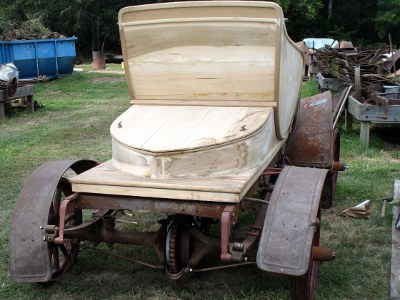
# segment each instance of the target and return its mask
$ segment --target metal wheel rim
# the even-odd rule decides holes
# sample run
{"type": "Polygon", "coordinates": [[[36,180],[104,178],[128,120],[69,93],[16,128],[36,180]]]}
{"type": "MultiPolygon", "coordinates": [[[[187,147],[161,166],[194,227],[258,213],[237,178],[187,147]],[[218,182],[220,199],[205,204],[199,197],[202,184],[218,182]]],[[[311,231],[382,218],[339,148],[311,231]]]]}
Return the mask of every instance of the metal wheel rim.
{"type": "MultiPolygon", "coordinates": [[[[71,267],[77,256],[79,249],[79,240],[74,240],[66,239],[63,245],[59,245],[51,243],[48,243],[49,259],[53,270],[50,282],[54,282],[71,267]]],[[[48,224],[59,226],[59,207],[63,200],[62,196],[66,197],[72,194],[71,186],[69,182],[66,178],[62,177],[53,196],[53,200],[50,206],[48,224]]],[[[76,209],[68,214],[66,217],[66,227],[78,225],[82,223],[82,211],[76,209]]]]}
{"type": "MultiPolygon", "coordinates": [[[[302,276],[294,277],[292,279],[292,287],[291,294],[292,292],[291,298],[297,300],[313,300],[315,296],[315,289],[317,284],[317,280],[318,262],[313,260],[312,253],[312,246],[319,246],[320,242],[320,225],[317,225],[312,244],[311,251],[309,267],[308,271],[302,276]]],[[[321,209],[319,209],[317,216],[318,219],[321,220],[321,209]]]]}

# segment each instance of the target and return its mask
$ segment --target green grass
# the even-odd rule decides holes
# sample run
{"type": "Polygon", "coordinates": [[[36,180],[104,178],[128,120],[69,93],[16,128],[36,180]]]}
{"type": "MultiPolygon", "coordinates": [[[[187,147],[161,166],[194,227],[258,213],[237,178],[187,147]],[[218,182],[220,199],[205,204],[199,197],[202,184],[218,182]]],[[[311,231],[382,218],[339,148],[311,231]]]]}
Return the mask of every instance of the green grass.
{"type": "MultiPolygon", "coordinates": [[[[47,288],[33,284],[15,284],[10,280],[8,268],[8,233],[16,198],[24,181],[34,169],[49,160],[84,158],[104,161],[111,158],[110,124],[119,114],[129,107],[128,91],[123,77],[109,74],[98,74],[83,72],[64,79],[36,85],[35,99],[46,106],[32,114],[8,109],[6,121],[0,121],[0,288],[0,299],[289,299],[289,283],[285,278],[270,276],[254,267],[248,267],[200,274],[183,289],[178,289],[159,272],[151,270],[99,253],[87,248],[80,252],[77,264],[57,283],[47,288]]],[[[400,177],[400,143],[398,137],[400,130],[398,126],[386,127],[372,126],[370,148],[365,150],[359,143],[359,126],[355,124],[347,133],[342,129],[341,158],[350,166],[349,170],[340,174],[336,197],[333,208],[323,211],[322,232],[322,245],[335,249],[337,253],[336,261],[320,264],[316,299],[387,299],[389,295],[391,237],[391,206],[385,218],[380,218],[381,199],[392,194],[393,180],[400,177]],[[337,215],[344,209],[366,199],[371,199],[373,214],[371,219],[350,219],[337,215]]],[[[131,256],[136,259],[157,263],[153,250],[139,247],[114,245],[113,251],[131,256]]],[[[131,229],[155,228],[160,215],[133,211],[133,217],[124,217],[132,221],[139,221],[139,225],[131,225],[131,229]]],[[[303,87],[303,96],[314,94],[317,90],[314,82],[303,87]]],[[[205,259],[204,265],[218,259],[212,257],[205,259]]]]}

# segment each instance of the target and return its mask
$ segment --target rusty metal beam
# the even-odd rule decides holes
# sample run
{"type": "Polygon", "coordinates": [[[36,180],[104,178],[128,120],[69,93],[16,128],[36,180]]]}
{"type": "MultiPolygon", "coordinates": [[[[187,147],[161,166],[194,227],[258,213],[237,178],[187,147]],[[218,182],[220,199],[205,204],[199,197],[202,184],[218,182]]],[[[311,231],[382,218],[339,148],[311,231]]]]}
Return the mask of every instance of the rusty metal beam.
{"type": "MultiPolygon", "coordinates": [[[[77,202],[77,207],[81,209],[117,209],[140,210],[161,211],[167,214],[184,214],[202,217],[207,217],[215,219],[219,219],[222,213],[227,206],[227,204],[225,203],[212,202],[212,203],[201,201],[192,201],[168,199],[150,198],[144,198],[138,197],[92,194],[80,194],[79,200],[77,202]]],[[[234,206],[239,208],[239,204],[235,205],[228,205],[229,206],[234,206]]]]}

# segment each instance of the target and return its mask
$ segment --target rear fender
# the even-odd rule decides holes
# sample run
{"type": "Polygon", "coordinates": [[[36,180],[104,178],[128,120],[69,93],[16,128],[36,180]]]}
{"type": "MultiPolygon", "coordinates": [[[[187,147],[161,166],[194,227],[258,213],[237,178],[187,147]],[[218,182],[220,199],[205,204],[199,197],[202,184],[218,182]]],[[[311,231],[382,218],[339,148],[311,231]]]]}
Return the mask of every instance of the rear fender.
{"type": "Polygon", "coordinates": [[[291,165],[306,167],[331,168],[333,159],[333,124],[332,99],[330,91],[306,98],[300,100],[299,108],[291,135],[288,141],[288,146],[286,150],[286,155],[289,159],[291,165]]]}

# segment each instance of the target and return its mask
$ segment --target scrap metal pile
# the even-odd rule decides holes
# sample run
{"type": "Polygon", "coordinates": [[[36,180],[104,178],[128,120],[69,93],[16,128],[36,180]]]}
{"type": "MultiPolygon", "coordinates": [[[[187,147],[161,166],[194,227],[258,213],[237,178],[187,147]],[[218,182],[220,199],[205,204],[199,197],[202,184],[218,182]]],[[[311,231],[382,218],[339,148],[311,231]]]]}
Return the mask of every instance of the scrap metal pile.
{"type": "Polygon", "coordinates": [[[379,49],[365,48],[355,48],[351,43],[347,42],[342,47],[334,49],[327,47],[314,51],[313,69],[319,70],[318,78],[333,78],[339,81],[337,88],[350,85],[354,86],[355,93],[354,97],[362,103],[388,106],[389,105],[400,104],[400,50],[393,50],[387,45],[381,45],[379,49]]]}

